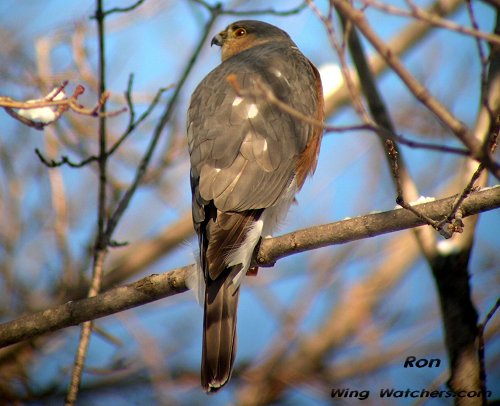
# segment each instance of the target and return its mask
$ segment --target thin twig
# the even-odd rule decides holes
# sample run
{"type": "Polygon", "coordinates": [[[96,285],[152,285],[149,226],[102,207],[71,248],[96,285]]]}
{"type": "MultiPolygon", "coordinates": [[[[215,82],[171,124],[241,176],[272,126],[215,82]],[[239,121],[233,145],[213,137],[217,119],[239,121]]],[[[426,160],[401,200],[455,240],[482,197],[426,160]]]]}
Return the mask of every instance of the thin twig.
{"type": "Polygon", "coordinates": [[[122,144],[131,133],[150,115],[159,102],[163,93],[173,88],[175,85],[166,86],[168,87],[158,89],[157,93],[148,107],[141,115],[136,121],[135,118],[135,110],[133,104],[132,96],[133,74],[130,74],[127,90],[125,93],[125,97],[127,102],[128,109],[130,113],[129,122],[127,128],[121,136],[112,146],[107,152],[108,156],[113,154],[122,144]]]}
{"type": "Polygon", "coordinates": [[[484,334],[486,327],[489,322],[493,317],[496,312],[500,307],[500,298],[498,298],[495,304],[490,310],[484,319],[483,322],[478,325],[478,355],[480,371],[480,390],[483,395],[483,402],[483,406],[487,405],[487,397],[483,394],[486,394],[487,389],[486,380],[487,378],[485,364],[485,349],[484,334]]]}
{"type": "MultiPolygon", "coordinates": [[[[479,37],[476,37],[475,40],[481,66],[481,100],[484,106],[488,107],[488,95],[487,93],[488,83],[487,79],[488,75],[488,59],[485,52],[483,45],[479,37]]],[[[470,0],[466,0],[467,11],[471,24],[476,31],[479,31],[479,26],[476,19],[472,3],[470,0]]]]}
{"type": "MultiPolygon", "coordinates": [[[[105,17],[111,14],[116,13],[124,13],[132,11],[137,8],[142,4],[143,4],[145,0],[137,0],[135,4],[134,2],[131,6],[125,7],[115,7],[105,11],[103,11],[102,16],[105,17]]],[[[90,18],[94,19],[98,19],[97,12],[95,15],[90,18]]]]}
{"type": "MultiPolygon", "coordinates": [[[[477,169],[474,173],[467,185],[462,192],[457,198],[453,205],[452,209],[448,215],[440,221],[437,225],[438,227],[442,227],[445,223],[449,222],[453,222],[455,220],[460,207],[464,201],[470,194],[474,189],[474,185],[484,169],[484,164],[479,164],[477,169]]],[[[460,225],[461,219],[456,220],[460,223],[456,225],[459,227],[464,225],[460,225]]]]}
{"type": "Polygon", "coordinates": [[[311,9],[321,21],[327,31],[330,44],[337,52],[339,59],[341,71],[347,88],[350,95],[350,101],[357,114],[367,123],[370,123],[370,118],[362,102],[356,82],[348,65],[346,57],[346,46],[345,37],[341,43],[337,40],[332,22],[333,5],[330,3],[329,11],[326,17],[322,13],[312,0],[307,0],[307,3],[311,9]]]}
{"type": "Polygon", "coordinates": [[[377,0],[362,0],[366,7],[373,7],[377,9],[393,15],[414,18],[428,23],[434,26],[457,32],[462,34],[467,35],[479,40],[484,40],[492,44],[500,45],[500,37],[494,34],[490,34],[480,30],[476,25],[472,29],[448,20],[417,6],[413,2],[407,1],[410,7],[409,11],[382,2],[377,0]]]}
{"type": "Polygon", "coordinates": [[[93,155],[79,162],[75,162],[71,161],[68,157],[63,155],[59,161],[54,160],[45,158],[41,152],[37,147],[34,151],[43,164],[50,168],[54,168],[66,165],[73,168],[80,168],[92,162],[97,161],[98,157],[93,155]]]}
{"type": "Polygon", "coordinates": [[[128,189],[124,194],[110,218],[107,224],[106,231],[106,235],[110,236],[113,232],[126,209],[137,188],[143,179],[149,166],[152,156],[164,128],[170,120],[177,102],[180,92],[198,57],[211,31],[213,25],[220,14],[218,7],[210,8],[211,12],[210,18],[206,24],[200,40],[178,82],[174,92],[170,98],[164,111],[158,123],[153,131],[153,135],[149,145],[136,171],[134,179],[128,189]]]}
{"type": "Polygon", "coordinates": [[[226,77],[227,80],[233,88],[235,92],[239,97],[258,96],[265,98],[265,100],[275,105],[281,110],[302,121],[317,127],[324,128],[327,126],[323,122],[304,114],[277,98],[271,88],[265,84],[258,77],[253,81],[252,86],[244,89],[240,87],[235,74],[231,74],[226,77]],[[259,90],[259,92],[255,92],[255,88],[259,90]]]}
{"type": "Polygon", "coordinates": [[[370,120],[370,123],[345,126],[330,126],[310,116],[304,114],[277,98],[271,88],[257,78],[254,82],[253,85],[247,88],[243,89],[238,82],[235,75],[230,74],[226,79],[231,85],[239,97],[261,97],[278,107],[279,109],[300,120],[311,125],[322,128],[327,132],[339,132],[364,130],[374,132],[379,135],[384,141],[387,139],[393,139],[409,147],[424,149],[455,154],[463,156],[470,156],[470,152],[463,148],[454,147],[409,140],[406,138],[378,125],[370,120]]]}
{"type": "Polygon", "coordinates": [[[392,139],[398,142],[403,145],[413,148],[418,149],[425,149],[440,152],[455,154],[457,155],[470,157],[470,152],[463,148],[454,147],[443,145],[429,143],[417,141],[410,140],[398,134],[389,131],[381,127],[375,126],[368,126],[367,130],[368,129],[377,133],[385,139],[392,139]]]}
{"type": "MultiPolygon", "coordinates": [[[[389,40],[388,39],[387,45],[394,55],[401,57],[412,49],[431,33],[434,31],[432,26],[419,20],[412,20],[411,22],[389,40]]],[[[349,92],[346,86],[343,86],[335,92],[329,95],[325,100],[325,108],[326,116],[329,116],[341,106],[350,103],[349,92]]],[[[425,9],[429,12],[443,17],[454,13],[464,3],[459,0],[435,0],[425,9]]],[[[382,56],[376,52],[370,58],[370,66],[375,75],[378,76],[389,69],[390,67],[382,56]]],[[[358,82],[356,82],[356,87],[359,87],[358,82]]]]}
{"type": "Polygon", "coordinates": [[[223,9],[220,3],[217,3],[213,6],[203,0],[192,0],[192,1],[201,5],[206,8],[211,12],[215,9],[219,9],[219,14],[222,15],[243,16],[256,15],[263,15],[288,16],[297,14],[301,12],[306,6],[306,2],[303,2],[296,7],[288,10],[279,11],[271,8],[263,9],[239,11],[228,9],[227,10],[223,9]]]}
{"type": "MultiPolygon", "coordinates": [[[[79,342],[76,354],[69,387],[65,402],[65,406],[73,406],[76,402],[77,397],[81,382],[84,366],[93,327],[93,321],[84,321],[81,327],[79,342]]],[[[105,255],[105,250],[97,251],[94,261],[93,270],[93,277],[87,298],[92,298],[98,295],[99,291],[99,287],[102,277],[103,267],[105,255]]]]}
{"type": "MultiPolygon", "coordinates": [[[[132,100],[131,90],[133,78],[132,73],[129,78],[129,83],[125,95],[129,112],[129,122],[127,128],[121,136],[111,147],[107,152],[108,157],[112,155],[123,143],[128,136],[150,115],[159,102],[162,95],[174,86],[172,85],[158,90],[153,100],[146,110],[141,115],[136,121],[135,118],[135,111],[132,100]]],[[[51,159],[45,158],[39,149],[35,149],[36,154],[43,164],[50,168],[54,168],[66,165],[73,168],[80,168],[90,163],[98,160],[98,156],[94,155],[88,157],[78,162],[73,162],[66,156],[62,155],[59,161],[51,159]]],[[[105,113],[107,112],[99,112],[98,114],[103,117],[109,117],[116,114],[118,112],[105,113]]],[[[118,111],[120,113],[127,110],[126,108],[118,111]]]]}
{"type": "MultiPolygon", "coordinates": [[[[398,156],[399,154],[395,147],[393,140],[386,140],[386,145],[388,157],[389,157],[392,164],[391,168],[397,191],[396,203],[405,209],[411,212],[426,223],[426,224],[430,225],[438,231],[441,232],[440,228],[438,227],[438,223],[428,216],[416,209],[405,200],[400,177],[399,162],[398,156]]],[[[447,238],[452,237],[447,235],[446,234],[447,238]]]]}

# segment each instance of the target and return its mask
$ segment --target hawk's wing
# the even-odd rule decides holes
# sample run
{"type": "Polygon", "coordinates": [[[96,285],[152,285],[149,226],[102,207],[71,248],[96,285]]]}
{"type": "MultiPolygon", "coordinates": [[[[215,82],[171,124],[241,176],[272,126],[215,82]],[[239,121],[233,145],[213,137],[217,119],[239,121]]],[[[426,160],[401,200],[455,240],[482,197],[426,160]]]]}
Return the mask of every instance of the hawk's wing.
{"type": "MultiPolygon", "coordinates": [[[[263,98],[239,97],[226,78],[233,73],[241,89],[253,89],[255,81],[259,80],[269,87],[279,99],[307,116],[317,117],[321,102],[318,98],[315,68],[309,62],[294,46],[279,44],[252,48],[227,60],[208,75],[200,84],[193,95],[188,113],[188,140],[192,166],[191,170],[194,204],[200,209],[213,199],[216,208],[222,211],[242,211],[273,206],[285,192],[296,174],[299,157],[309,143],[315,129],[312,125],[291,116],[263,98]]],[[[202,211],[194,211],[195,222],[202,222],[205,216],[202,211]]]]}

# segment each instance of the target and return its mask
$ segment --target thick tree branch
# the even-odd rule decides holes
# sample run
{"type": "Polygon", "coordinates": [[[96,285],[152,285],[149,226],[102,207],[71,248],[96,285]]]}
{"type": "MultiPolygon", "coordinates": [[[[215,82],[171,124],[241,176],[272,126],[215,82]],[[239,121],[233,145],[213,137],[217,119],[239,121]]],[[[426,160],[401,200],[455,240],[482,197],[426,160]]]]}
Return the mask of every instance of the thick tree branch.
{"type": "MultiPolygon", "coordinates": [[[[0,347],[2,347],[46,333],[112,314],[186,291],[186,278],[193,269],[193,264],[162,274],[149,276],[134,283],[112,289],[96,296],[68,303],[34,314],[23,316],[18,319],[0,325],[0,347]]],[[[422,220],[406,210],[399,209],[391,211],[367,215],[297,231],[275,238],[263,239],[256,257],[259,266],[272,266],[278,259],[301,252],[331,245],[336,245],[424,225],[422,220]]],[[[463,203],[462,210],[465,217],[500,207],[500,187],[484,189],[471,194],[463,203]]],[[[420,205],[419,210],[428,217],[438,220],[447,215],[452,208],[456,197],[451,197],[420,205]]]]}
{"type": "MultiPolygon", "coordinates": [[[[399,209],[385,212],[356,217],[352,219],[309,228],[268,240],[264,240],[260,246],[257,258],[259,266],[271,266],[279,259],[289,255],[326,246],[340,244],[424,225],[424,221],[413,214],[409,213],[404,210],[399,209]]],[[[484,211],[500,207],[500,186],[474,193],[464,202],[463,211],[465,217],[484,211]]],[[[429,203],[418,205],[419,211],[429,217],[436,220],[444,217],[451,210],[455,196],[429,203]]]]}

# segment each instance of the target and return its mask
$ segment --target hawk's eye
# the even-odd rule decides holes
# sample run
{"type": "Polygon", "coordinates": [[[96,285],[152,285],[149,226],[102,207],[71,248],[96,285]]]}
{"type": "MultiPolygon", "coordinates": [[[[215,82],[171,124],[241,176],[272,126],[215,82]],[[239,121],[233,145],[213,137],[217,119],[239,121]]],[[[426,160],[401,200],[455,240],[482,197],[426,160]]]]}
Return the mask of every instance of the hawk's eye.
{"type": "Polygon", "coordinates": [[[243,28],[239,28],[235,30],[233,34],[236,37],[242,37],[246,35],[247,33],[247,31],[243,28]]]}

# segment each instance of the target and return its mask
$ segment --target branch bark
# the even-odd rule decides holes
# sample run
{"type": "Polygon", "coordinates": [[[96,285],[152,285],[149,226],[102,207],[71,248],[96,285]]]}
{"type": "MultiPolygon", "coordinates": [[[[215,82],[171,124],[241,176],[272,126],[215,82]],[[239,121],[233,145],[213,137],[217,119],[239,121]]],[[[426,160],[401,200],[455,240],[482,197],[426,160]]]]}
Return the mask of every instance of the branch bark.
{"type": "MultiPolygon", "coordinates": [[[[44,311],[20,317],[20,318],[0,325],[0,348],[50,332],[116,313],[186,291],[186,277],[195,269],[193,264],[157,275],[151,275],[134,283],[115,288],[96,296],[66,303],[44,311]]],[[[278,259],[301,252],[331,245],[340,244],[424,225],[422,220],[406,210],[398,209],[391,211],[366,215],[350,219],[300,230],[282,236],[262,240],[256,258],[258,266],[273,266],[278,259]]],[[[465,200],[462,207],[463,218],[500,207],[500,186],[473,193],[465,200]]],[[[427,216],[437,220],[447,215],[455,202],[455,196],[433,202],[419,205],[419,210],[427,216]]]]}

